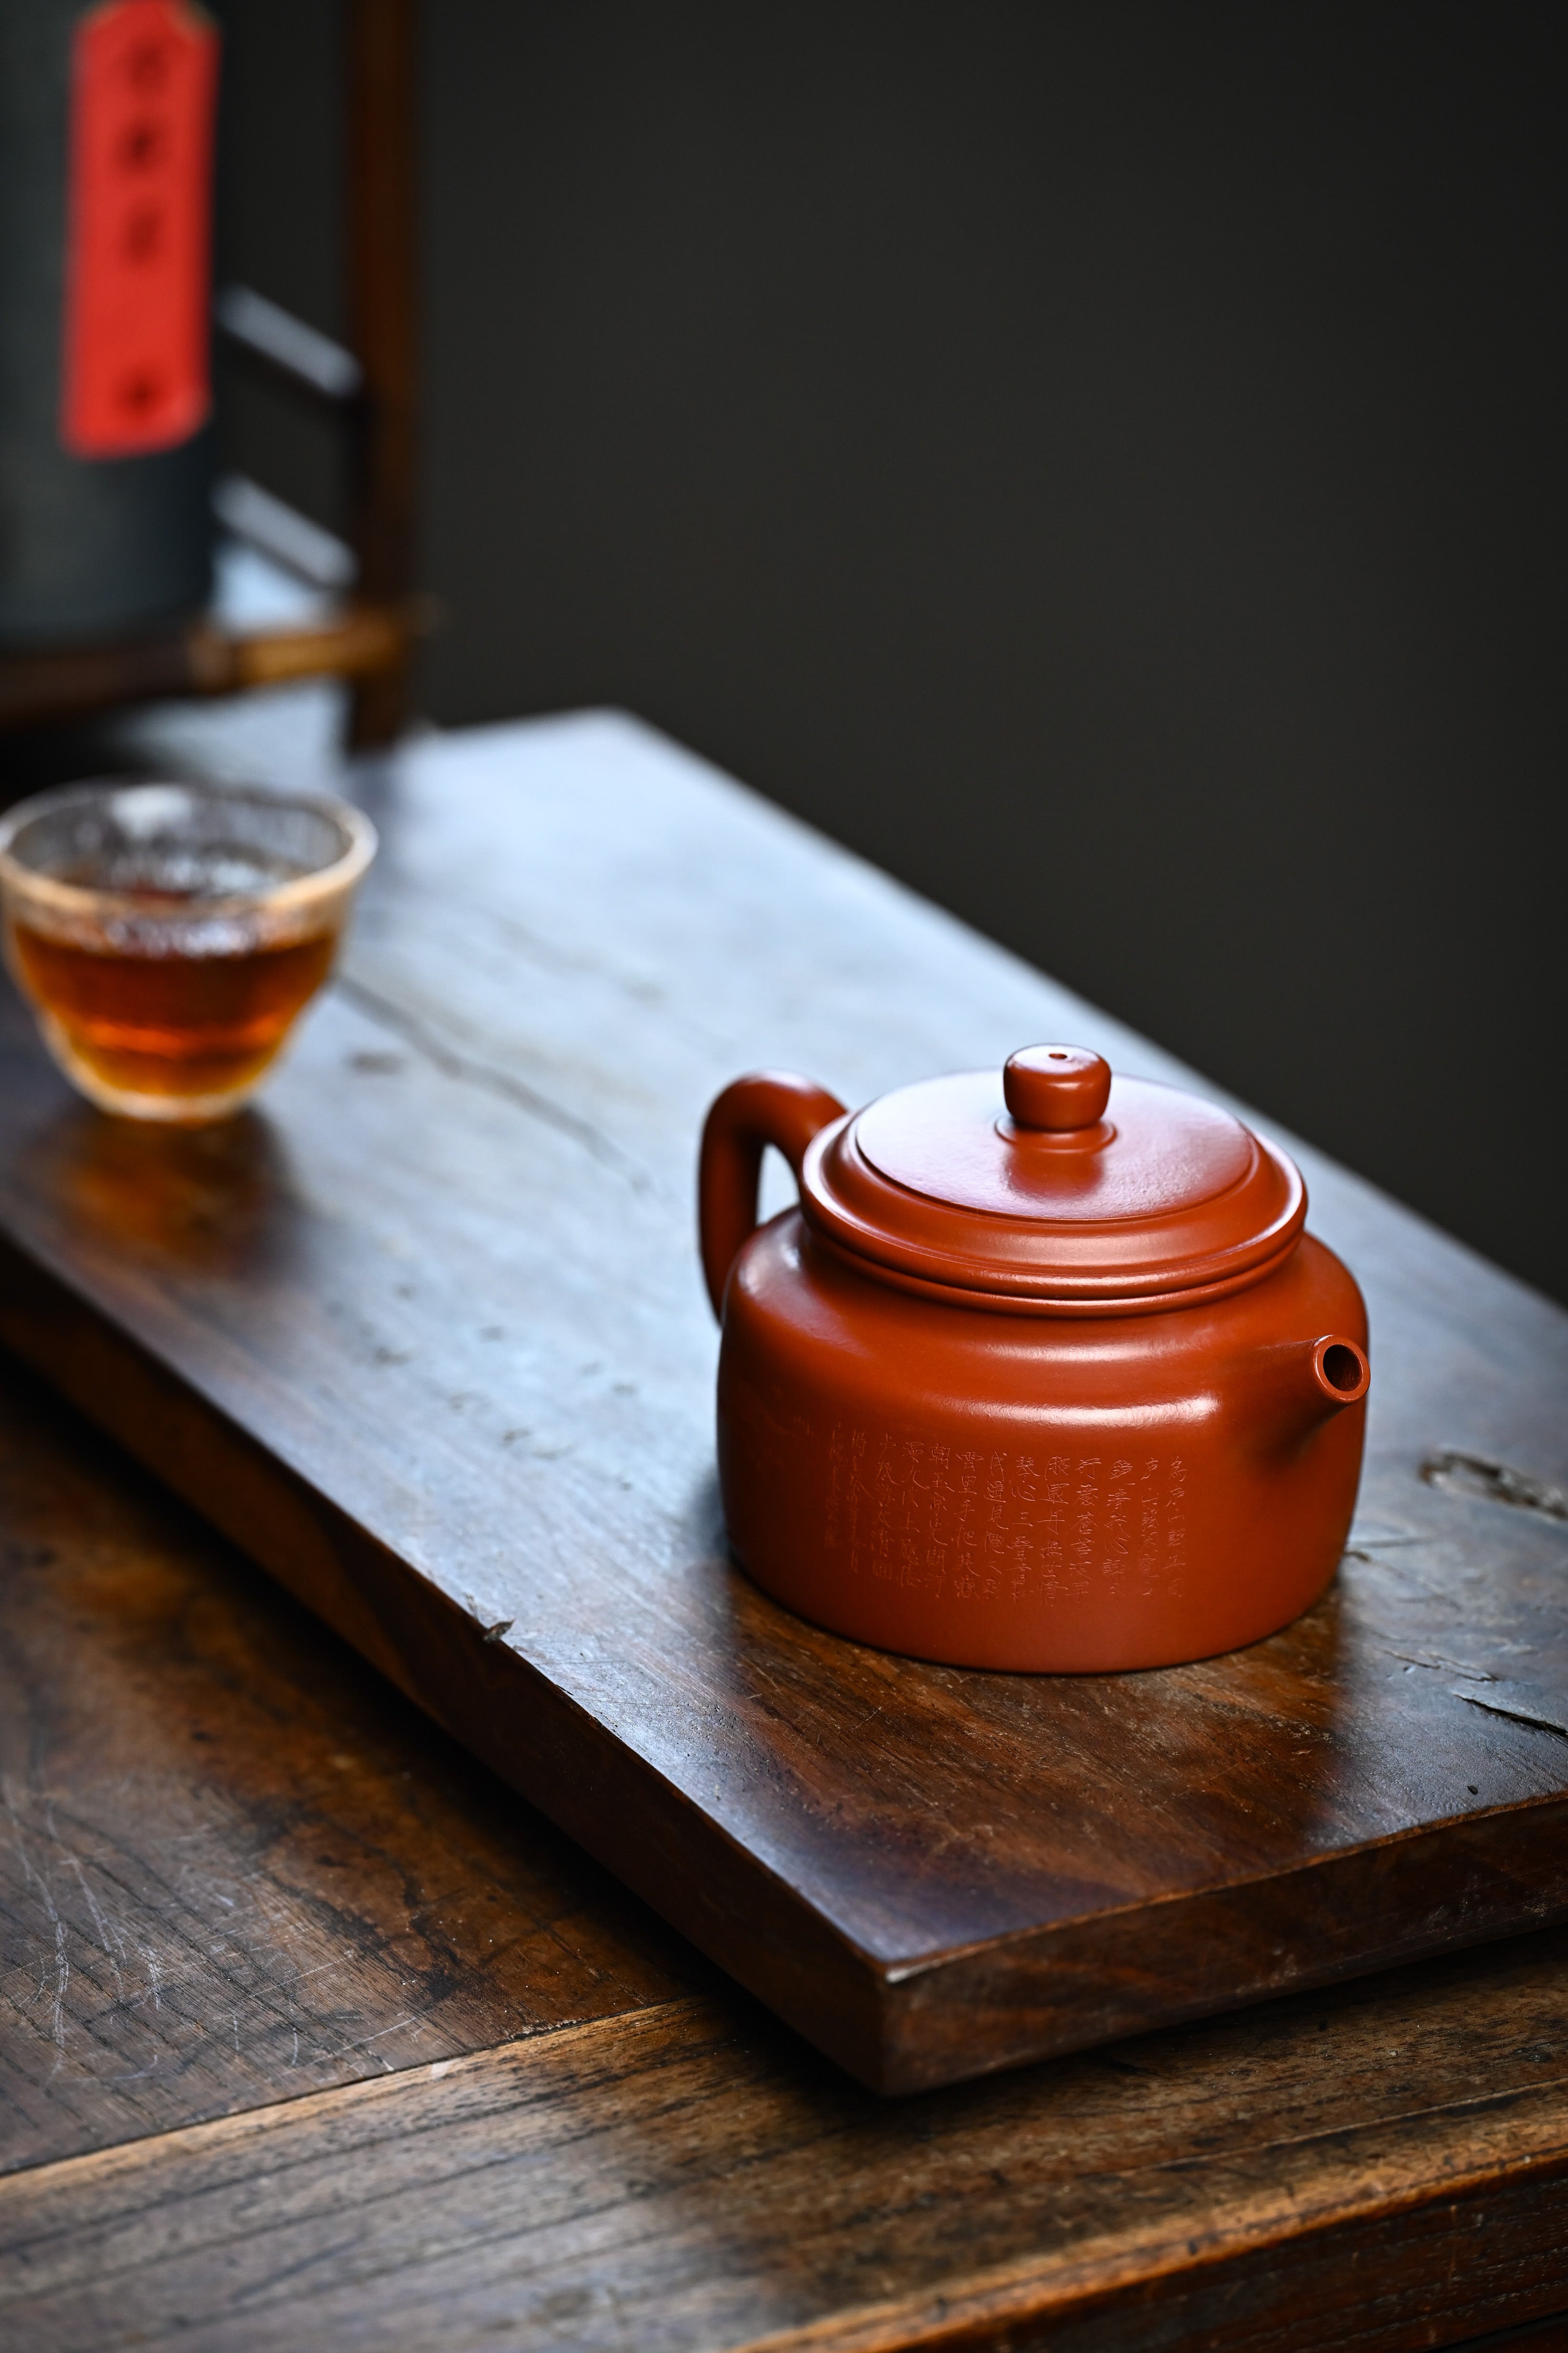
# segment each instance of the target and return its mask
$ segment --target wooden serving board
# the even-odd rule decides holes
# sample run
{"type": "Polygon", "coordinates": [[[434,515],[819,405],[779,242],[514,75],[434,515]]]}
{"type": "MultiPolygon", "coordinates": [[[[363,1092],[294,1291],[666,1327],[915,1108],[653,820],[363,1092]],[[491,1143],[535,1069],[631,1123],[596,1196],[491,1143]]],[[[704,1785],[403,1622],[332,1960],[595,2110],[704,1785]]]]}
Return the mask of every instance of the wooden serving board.
{"type": "Polygon", "coordinates": [[[1308,1619],[1256,1649],[1194,1667],[1117,1678],[1030,1678],[931,1668],[821,1635],[764,1599],[725,1557],[711,1461],[712,1332],[697,1271],[691,1199],[696,1133],[708,1100],[743,1067],[798,1066],[852,1103],[932,1071],[991,1062],[1044,1035],[1082,1039],[1127,1070],[1187,1077],[1164,1055],[632,721],[593,715],[428,739],[364,787],[384,842],[342,980],[313,1012],[261,1107],[224,1129],[165,1135],[104,1120],[68,1095],[13,1001],[0,1024],[0,1334],[668,1917],[858,2077],[888,2091],[925,2086],[1568,1915],[1568,1316],[1305,1149],[1313,1224],[1360,1275],[1372,1310],[1375,1383],[1361,1517],[1334,1588],[1308,1619]]]}

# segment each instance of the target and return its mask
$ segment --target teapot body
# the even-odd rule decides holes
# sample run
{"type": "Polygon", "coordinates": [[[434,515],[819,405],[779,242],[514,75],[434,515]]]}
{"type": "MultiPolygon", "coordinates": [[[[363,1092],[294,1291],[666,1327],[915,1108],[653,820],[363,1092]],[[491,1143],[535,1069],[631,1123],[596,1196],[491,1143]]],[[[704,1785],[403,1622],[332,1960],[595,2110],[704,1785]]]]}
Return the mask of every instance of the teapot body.
{"type": "Polygon", "coordinates": [[[1335,1256],[1309,1235],[1267,1279],[1213,1303],[1118,1316],[1002,1315],[984,1306],[938,1305],[860,1271],[791,1209],[754,1232],[736,1261],[725,1297],[718,1390],[719,1464],[725,1516],[737,1559],[769,1594],[814,1622],[871,1645],[950,1664],[1037,1672],[1107,1672],[1186,1662],[1260,1640],[1311,1606],[1334,1575],[1353,1512],[1363,1441],[1364,1404],[1315,1413],[1308,1386],[1314,1342],[1327,1331],[1366,1344],[1366,1317],[1357,1285],[1335,1256]]]}
{"type": "Polygon", "coordinates": [[[1088,1049],[1025,1049],[1005,1066],[1006,1096],[984,1071],[919,1083],[853,1114],[806,1079],[764,1072],[733,1082],[709,1113],[700,1168],[700,1230],[709,1292],[722,1325],[718,1380],[718,1458],[725,1518],[735,1557],[763,1588],[805,1618],[858,1641],[947,1664],[1026,1672],[1106,1672],[1186,1662],[1262,1640],[1313,1604],[1334,1575],[1353,1514],[1364,1438],[1367,1321],[1359,1288],[1338,1257],[1305,1230],[1306,1188],[1289,1157],[1200,1098],[1112,1074],[1088,1049]],[[786,1155],[800,1183],[801,1205],[756,1228],[757,1172],[768,1145],[786,1155]]]}

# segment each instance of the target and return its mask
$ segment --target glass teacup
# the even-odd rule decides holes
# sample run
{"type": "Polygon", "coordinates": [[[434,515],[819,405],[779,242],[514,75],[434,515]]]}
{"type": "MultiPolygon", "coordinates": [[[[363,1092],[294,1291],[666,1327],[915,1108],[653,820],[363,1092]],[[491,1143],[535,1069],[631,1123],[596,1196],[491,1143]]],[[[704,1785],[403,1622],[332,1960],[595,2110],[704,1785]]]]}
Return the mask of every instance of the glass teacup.
{"type": "Polygon", "coordinates": [[[229,1115],[251,1096],[282,1048],[295,1019],[330,973],[355,889],[375,853],[375,830],[359,811],[339,801],[173,784],[101,781],[30,797],[0,817],[0,890],[8,963],[32,1005],[49,1051],[78,1090],[105,1110],[133,1118],[196,1125],[229,1115]]]}

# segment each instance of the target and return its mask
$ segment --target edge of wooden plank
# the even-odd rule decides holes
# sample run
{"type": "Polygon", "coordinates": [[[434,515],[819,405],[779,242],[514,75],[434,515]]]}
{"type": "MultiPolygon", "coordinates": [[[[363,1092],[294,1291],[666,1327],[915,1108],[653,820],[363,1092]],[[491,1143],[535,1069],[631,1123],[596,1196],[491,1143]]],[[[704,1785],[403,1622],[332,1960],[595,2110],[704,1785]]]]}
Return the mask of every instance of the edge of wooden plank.
{"type": "MultiPolygon", "coordinates": [[[[1563,2119],[1539,2151],[1446,2173],[1392,2192],[1379,2179],[1304,2211],[1278,2202],[1215,2209],[1203,2237],[1129,2232],[1121,2240],[1096,2240],[1050,2269],[1038,2261],[998,2267],[937,2292],[892,2298],[737,2344],[730,2353],[970,2353],[1046,2342],[1034,2333],[1042,2327],[1056,2334],[1102,2316],[1116,2322],[1116,2353],[1134,2353],[1130,2306],[1179,2283],[1197,2292],[1234,2290],[1245,2270],[1275,2268],[1282,2253],[1322,2243],[1322,2260],[1336,2266],[1350,2262],[1350,2240],[1372,2224],[1386,2262],[1389,2222],[1447,2210],[1458,2226],[1445,2235],[1463,2244],[1465,2211],[1485,2199],[1477,2224],[1496,2230],[1498,2196],[1557,2187],[1563,2193],[1531,2250],[1551,2261],[1568,2232],[1568,2132],[1563,2119]]],[[[1202,2337],[1178,2340],[1216,2348],[1237,2343],[1230,2331],[1211,2333],[1216,2316],[1211,2306],[1202,2337]]],[[[1274,2298],[1276,2321],[1287,2316],[1294,2284],[1281,2281],[1274,2298]]],[[[1537,2306],[1540,2317],[1555,2317],[1561,2278],[1537,2306]]],[[[1417,2297],[1430,2310],[1430,2284],[1416,2283],[1417,2297]]],[[[1162,2347],[1173,2343],[1168,2318],[1157,2334],[1162,2347]]],[[[1441,2343],[1425,2334],[1404,2343],[1441,2343]]]]}
{"type": "MultiPolygon", "coordinates": [[[[1397,2252],[1386,2234],[1394,2219],[1426,2225],[1405,2287],[1430,2315],[1429,2290],[1480,2232],[1496,2232],[1505,2200],[1512,2255],[1552,2264],[1568,2226],[1568,2077],[1413,2108],[1356,2126],[1335,2126],[1268,2142],[1268,2179],[1258,2180],[1254,2151],[1193,2160],[1208,2187],[1201,2206],[1145,2211],[1137,2197],[1125,2200],[1124,2216],[1089,2234],[903,2292],[865,2298],[804,2322],[724,2342],[736,2353],[959,2353],[959,2348],[1036,2342],[1036,2335],[1107,2320],[1117,2333],[1092,2342],[1136,2353],[1146,2316],[1161,2346],[1170,2344],[1168,2301],[1173,2295],[1194,2305],[1205,2345],[1247,2345],[1248,2314],[1229,2309],[1234,2292],[1249,2284],[1276,2320],[1289,2316],[1294,2285],[1285,2256],[1318,2278],[1375,2255],[1388,2271],[1397,2252]]],[[[612,2084],[653,2035],[668,2058],[699,2057],[702,2044],[733,2036],[736,2022],[709,1997],[696,1994],[624,2016],[597,2020],[31,2168],[0,2184],[0,2219],[13,2214],[26,2234],[27,2208],[81,2194],[108,2198],[107,2226],[136,2214],[161,2165],[245,2163],[245,2145],[317,2125],[327,2154],[339,2121],[350,2126],[342,2153],[364,2139],[367,2110],[384,2110],[395,2126],[398,2105],[449,2080],[481,2105],[504,2088],[509,2110],[552,2114],[563,2095],[594,2101],[601,2079],[612,2084]]],[[[258,2180],[278,2173],[282,2158],[253,2159],[258,2180]]],[[[1186,2172],[1189,2160],[1165,2158],[1156,2173],[1186,2172]]],[[[25,2305],[36,2292],[19,2279],[11,2300],[25,2305]]],[[[1552,2311],[1550,2279],[1535,2310],[1552,2311]]]]}
{"type": "Polygon", "coordinates": [[[612,2036],[641,2021],[659,2024],[689,2012],[721,2032],[731,2024],[707,1994],[693,1995],[548,2028],[480,2049],[278,2099],[11,2169],[0,2175],[0,2213],[20,2195],[37,2195],[133,2174],[159,2151],[202,2151],[224,2148],[254,2135],[289,2128],[400,2094],[417,2083],[440,2082],[519,2061],[546,2044],[557,2048],[612,2036]]]}
{"type": "Polygon", "coordinates": [[[1264,2002],[1568,1921],[1568,1795],[1524,1801],[1344,1848],[1278,1873],[1262,1874],[993,1939],[886,1974],[886,2089],[910,2094],[973,2074],[1264,2002]],[[986,2067],[955,2068],[938,2046],[930,2012],[953,2002],[969,2021],[981,2004],[994,2025],[986,2067]],[[1181,1953],[1211,1952],[1216,1945],[1229,1950],[1229,1981],[1246,1989],[1223,2001],[1172,1975],[1181,1953]],[[1092,2031],[1046,2036],[1043,1986],[1055,1982],[1049,2014],[1085,2015],[1097,2001],[1092,2031]],[[1433,1900],[1429,1883],[1435,1861],[1443,1862],[1442,1897],[1433,1900]]]}

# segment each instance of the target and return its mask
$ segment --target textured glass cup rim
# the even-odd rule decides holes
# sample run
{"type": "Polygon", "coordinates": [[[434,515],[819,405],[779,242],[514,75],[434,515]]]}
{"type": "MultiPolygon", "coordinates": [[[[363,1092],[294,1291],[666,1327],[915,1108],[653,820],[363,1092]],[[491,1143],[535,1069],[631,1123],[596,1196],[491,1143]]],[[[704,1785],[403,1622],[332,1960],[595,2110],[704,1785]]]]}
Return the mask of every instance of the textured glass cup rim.
{"type": "Polygon", "coordinates": [[[195,897],[158,909],[159,921],[173,925],[256,913],[294,919],[353,889],[369,867],[379,844],[371,820],[349,803],[328,796],[213,786],[174,779],[124,777],[86,781],[32,796],[0,815],[0,887],[7,898],[79,921],[102,916],[146,917],[147,900],[136,894],[60,880],[28,865],[14,845],[36,821],[77,808],[110,808],[116,799],[143,793],[173,794],[208,807],[277,809],[316,816],[335,828],[343,845],[337,857],[306,873],[262,889],[195,897]]]}

